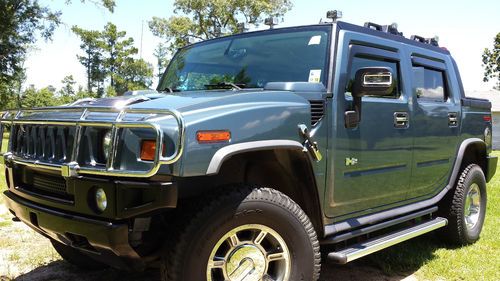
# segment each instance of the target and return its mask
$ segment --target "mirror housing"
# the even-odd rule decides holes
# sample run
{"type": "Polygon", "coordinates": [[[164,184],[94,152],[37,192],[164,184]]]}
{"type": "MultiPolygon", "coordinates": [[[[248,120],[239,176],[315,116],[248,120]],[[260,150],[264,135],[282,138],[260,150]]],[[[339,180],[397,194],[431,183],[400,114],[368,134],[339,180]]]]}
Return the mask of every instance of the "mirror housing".
{"type": "Polygon", "coordinates": [[[394,81],[390,68],[382,67],[367,67],[365,68],[361,68],[356,71],[355,79],[352,88],[352,94],[354,98],[360,98],[363,96],[390,96],[396,86],[396,81],[394,81]]]}
{"type": "Polygon", "coordinates": [[[353,99],[353,108],[345,112],[345,127],[353,129],[356,128],[361,120],[361,100],[363,96],[388,96],[392,94],[396,86],[396,82],[392,75],[391,69],[386,67],[368,67],[364,68],[361,68],[356,71],[355,78],[352,85],[351,92],[353,99]]]}

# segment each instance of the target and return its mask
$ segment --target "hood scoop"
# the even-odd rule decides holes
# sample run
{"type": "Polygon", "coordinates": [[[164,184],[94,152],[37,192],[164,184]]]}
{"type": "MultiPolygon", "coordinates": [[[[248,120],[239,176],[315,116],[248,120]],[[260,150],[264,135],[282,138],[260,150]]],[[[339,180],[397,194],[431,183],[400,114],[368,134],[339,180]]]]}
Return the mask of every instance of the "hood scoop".
{"type": "Polygon", "coordinates": [[[68,105],[71,106],[90,106],[109,107],[113,107],[119,109],[121,109],[131,105],[140,103],[152,100],[164,96],[162,95],[156,95],[152,96],[142,95],[138,95],[134,96],[130,95],[131,96],[125,96],[109,98],[99,98],[101,99],[88,98],[80,99],[68,105]]]}

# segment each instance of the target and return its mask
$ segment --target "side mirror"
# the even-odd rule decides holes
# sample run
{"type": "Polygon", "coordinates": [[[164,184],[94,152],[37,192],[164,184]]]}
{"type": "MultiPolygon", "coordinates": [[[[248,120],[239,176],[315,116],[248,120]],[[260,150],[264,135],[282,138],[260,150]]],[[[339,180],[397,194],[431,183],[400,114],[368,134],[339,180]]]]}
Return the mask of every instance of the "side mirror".
{"type": "Polygon", "coordinates": [[[357,70],[352,88],[352,93],[353,97],[358,98],[368,95],[375,96],[386,96],[391,95],[395,88],[396,84],[393,78],[390,68],[382,67],[369,67],[365,68],[361,68],[357,70]]]}
{"type": "Polygon", "coordinates": [[[345,128],[356,128],[361,120],[361,98],[364,96],[388,96],[392,94],[396,86],[396,81],[394,81],[390,68],[382,67],[367,67],[358,69],[356,72],[355,78],[352,85],[351,92],[353,99],[353,109],[349,110],[345,112],[345,128]]]}

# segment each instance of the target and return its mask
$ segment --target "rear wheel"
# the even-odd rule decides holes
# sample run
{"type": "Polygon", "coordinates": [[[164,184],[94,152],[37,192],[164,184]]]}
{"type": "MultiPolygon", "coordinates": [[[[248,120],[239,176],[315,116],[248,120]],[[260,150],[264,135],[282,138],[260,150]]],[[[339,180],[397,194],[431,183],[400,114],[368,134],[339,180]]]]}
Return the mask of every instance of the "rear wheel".
{"type": "Polygon", "coordinates": [[[97,270],[107,268],[108,266],[95,260],[90,257],[71,247],[63,244],[54,240],[50,240],[54,248],[63,259],[71,264],[76,266],[82,269],[89,270],[97,270]]]}
{"type": "Polygon", "coordinates": [[[319,279],[320,261],[319,244],[313,227],[307,216],[298,205],[285,195],[273,189],[245,187],[236,191],[232,191],[214,200],[195,215],[178,237],[178,241],[172,251],[164,257],[162,268],[162,281],[198,280],[216,281],[223,280],[268,281],[315,280],[319,279]]]}
{"type": "Polygon", "coordinates": [[[441,233],[441,237],[446,241],[455,244],[465,245],[476,242],[479,238],[484,223],[487,199],[485,178],[481,168],[475,164],[470,164],[462,172],[455,188],[453,195],[448,198],[441,207],[444,213],[442,213],[448,220],[448,225],[441,233]]]}

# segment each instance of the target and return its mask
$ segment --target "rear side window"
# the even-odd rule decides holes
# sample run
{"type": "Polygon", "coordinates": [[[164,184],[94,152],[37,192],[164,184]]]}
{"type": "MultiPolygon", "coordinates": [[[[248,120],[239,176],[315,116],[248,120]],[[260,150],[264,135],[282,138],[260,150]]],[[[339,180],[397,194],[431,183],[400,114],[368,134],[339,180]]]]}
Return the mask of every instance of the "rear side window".
{"type": "Polygon", "coordinates": [[[413,72],[414,90],[416,93],[418,99],[424,101],[428,101],[445,102],[448,97],[446,90],[444,77],[444,73],[441,71],[418,66],[418,67],[413,66],[413,72]]]}

